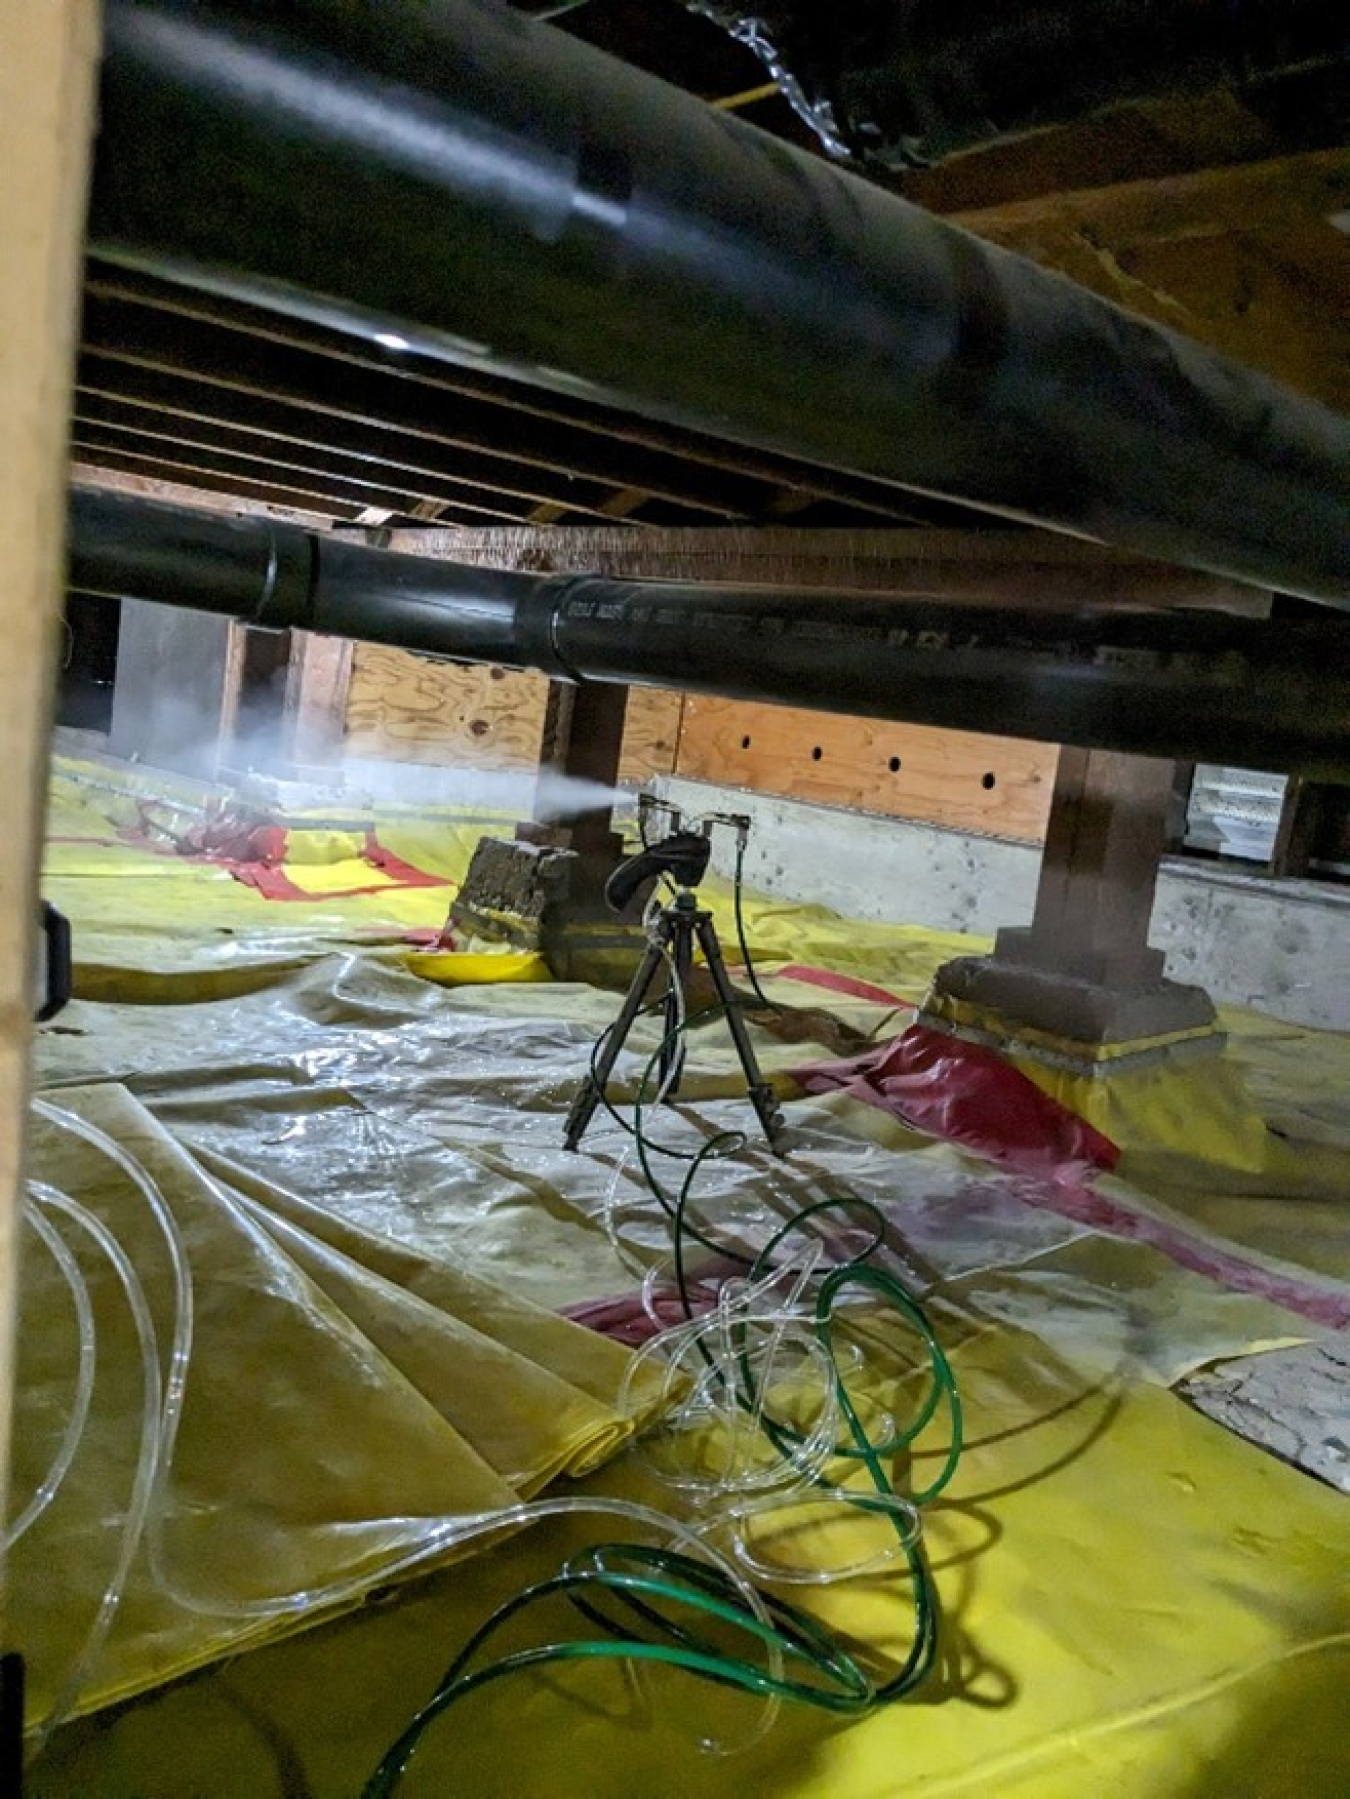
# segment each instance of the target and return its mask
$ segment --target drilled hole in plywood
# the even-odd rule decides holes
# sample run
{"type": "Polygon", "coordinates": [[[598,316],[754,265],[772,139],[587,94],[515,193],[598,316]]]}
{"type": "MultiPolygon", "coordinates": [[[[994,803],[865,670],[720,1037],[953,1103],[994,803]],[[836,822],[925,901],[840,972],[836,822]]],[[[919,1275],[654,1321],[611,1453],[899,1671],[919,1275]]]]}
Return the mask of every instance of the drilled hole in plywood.
{"type": "Polygon", "coordinates": [[[817,745],[812,748],[811,755],[813,761],[817,761],[821,760],[823,752],[821,746],[817,745]]]}
{"type": "Polygon", "coordinates": [[[888,763],[888,767],[891,773],[899,773],[902,767],[902,759],[898,756],[890,756],[888,763]]]}
{"type": "Polygon", "coordinates": [[[743,735],[741,741],[741,746],[742,750],[748,750],[751,746],[752,740],[749,735],[743,735]]]}
{"type": "Polygon", "coordinates": [[[991,790],[996,786],[996,775],[991,772],[987,772],[982,775],[981,784],[986,791],[991,790]]]}

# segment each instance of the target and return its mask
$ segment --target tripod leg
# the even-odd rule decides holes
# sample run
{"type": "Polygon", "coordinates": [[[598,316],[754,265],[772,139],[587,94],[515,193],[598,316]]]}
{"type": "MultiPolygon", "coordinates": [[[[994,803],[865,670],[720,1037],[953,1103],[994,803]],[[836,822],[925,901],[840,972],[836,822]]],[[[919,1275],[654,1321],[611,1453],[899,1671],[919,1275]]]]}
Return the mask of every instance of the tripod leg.
{"type": "Polygon", "coordinates": [[[565,1124],[564,1147],[568,1150],[575,1150],[600,1103],[614,1065],[625,1044],[629,1032],[642,1006],[657,969],[664,959],[661,945],[649,942],[633,978],[621,1009],[609,1031],[603,1049],[585,1078],[574,1099],[565,1124]]]}
{"type": "Polygon", "coordinates": [[[747,1080],[748,1094],[771,1148],[778,1152],[783,1119],[774,1090],[763,1078],[743,1018],[739,999],[728,976],[714,925],[710,916],[702,912],[696,922],[699,942],[725,1014],[727,1024],[747,1080]]]}
{"type": "Polygon", "coordinates": [[[685,1035],[677,1028],[686,1009],[693,948],[690,916],[679,911],[668,913],[667,938],[669,945],[668,986],[664,1011],[665,1036],[659,1062],[660,1089],[668,1100],[678,1092],[680,1077],[686,1055],[685,1035]]]}

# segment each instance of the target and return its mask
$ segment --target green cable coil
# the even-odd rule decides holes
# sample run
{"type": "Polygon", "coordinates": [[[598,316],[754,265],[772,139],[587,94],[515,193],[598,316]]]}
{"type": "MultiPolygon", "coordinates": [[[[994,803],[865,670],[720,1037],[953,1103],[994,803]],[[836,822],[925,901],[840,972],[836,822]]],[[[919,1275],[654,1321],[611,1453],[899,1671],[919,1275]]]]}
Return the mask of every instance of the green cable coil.
{"type": "MultiPolygon", "coordinates": [[[[384,1756],[363,1790],[362,1799],[391,1799],[428,1729],[461,1699],[512,1673],[562,1663],[606,1661],[677,1668],[721,1686],[774,1701],[791,1701],[841,1717],[858,1718],[915,1690],[935,1664],[939,1623],[936,1589],[916,1530],[907,1525],[951,1481],[962,1449],[962,1407],[951,1367],[921,1306],[895,1276],[871,1260],[884,1241],[885,1221],[875,1205],[854,1195],[828,1196],[800,1208],[753,1257],[719,1242],[689,1216],[692,1191],[705,1163],[744,1146],[741,1132],[719,1132],[693,1153],[654,1144],[643,1127],[643,1111],[663,1049],[691,1023],[686,1018],[652,1054],[638,1088],[632,1126],[605,1100],[611,1113],[634,1137],[644,1179],[668,1219],[680,1307],[691,1326],[698,1318],[688,1278],[687,1247],[692,1242],[743,1266],[748,1290],[775,1280],[778,1253],[793,1234],[833,1213],[849,1213],[870,1226],[866,1245],[818,1276],[809,1319],[847,1435],[833,1443],[829,1457],[866,1476],[867,1486],[840,1485],[816,1469],[788,1497],[809,1505],[813,1491],[852,1508],[889,1518],[912,1595],[912,1638],[902,1665],[882,1680],[872,1676],[840,1638],[804,1610],[769,1590],[756,1589],[763,1615],[757,1616],[725,1573],[679,1550],[632,1543],[599,1543],[570,1558],[555,1576],[522,1590],[487,1619],[449,1664],[433,1692],[384,1756]],[[873,1442],[850,1392],[836,1347],[836,1311],[843,1297],[861,1294],[880,1300],[917,1334],[928,1359],[928,1387],[909,1422],[873,1442]],[[480,1657],[508,1624],[560,1595],[600,1634],[519,1649],[485,1662],[480,1657]],[[936,1476],[916,1494],[898,1496],[884,1463],[909,1448],[945,1405],[950,1427],[948,1451],[936,1476]],[[689,1163],[676,1194],[667,1191],[652,1160],[663,1153],[689,1163]],[[741,1645],[728,1647],[726,1633],[740,1636],[741,1645]]],[[[736,1409],[750,1417],[789,1466],[800,1468],[805,1432],[767,1414],[748,1348],[747,1323],[733,1323],[731,1363],[717,1361],[698,1332],[691,1337],[713,1380],[736,1409]]]]}

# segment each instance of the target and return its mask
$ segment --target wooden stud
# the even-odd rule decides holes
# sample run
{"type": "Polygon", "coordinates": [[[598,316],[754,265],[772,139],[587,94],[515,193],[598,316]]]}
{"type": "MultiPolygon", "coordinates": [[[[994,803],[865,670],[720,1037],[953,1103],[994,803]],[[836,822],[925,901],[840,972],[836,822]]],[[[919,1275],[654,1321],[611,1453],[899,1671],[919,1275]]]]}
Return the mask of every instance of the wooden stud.
{"type": "Polygon", "coordinates": [[[1322,784],[1291,775],[1286,786],[1268,870],[1271,876],[1291,878],[1306,877],[1320,837],[1327,790],[1322,784]]]}
{"type": "Polygon", "coordinates": [[[354,647],[350,640],[297,631],[291,633],[291,648],[284,699],[284,743],[289,760],[300,766],[326,766],[340,761],[343,751],[354,647]]]}
{"type": "Polygon", "coordinates": [[[13,1339],[22,1163],[27,1108],[37,887],[55,660],[64,581],[65,459],[79,297],[80,256],[92,129],[100,15],[96,0],[46,0],[6,7],[0,68],[0,413],[0,538],[7,559],[0,595],[5,652],[0,661],[0,837],[6,849],[0,864],[0,1511],[8,1477],[14,1372],[13,1339]]]}
{"type": "MultiPolygon", "coordinates": [[[[630,691],[622,685],[583,684],[553,681],[549,685],[539,772],[609,790],[617,785],[630,691]]],[[[612,828],[612,803],[609,797],[579,813],[555,832],[558,844],[584,855],[617,855],[622,847],[612,828]]],[[[547,805],[557,796],[542,789],[538,797],[547,805]]]]}

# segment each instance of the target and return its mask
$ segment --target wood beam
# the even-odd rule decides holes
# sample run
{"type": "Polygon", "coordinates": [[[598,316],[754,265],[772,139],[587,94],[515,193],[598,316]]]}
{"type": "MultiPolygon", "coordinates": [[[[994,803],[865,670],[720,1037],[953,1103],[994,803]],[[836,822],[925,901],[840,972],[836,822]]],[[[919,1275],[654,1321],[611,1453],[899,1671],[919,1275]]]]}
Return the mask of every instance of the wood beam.
{"type": "Polygon", "coordinates": [[[241,484],[219,476],[213,484],[201,486],[155,474],[112,468],[76,457],[70,464],[69,479],[72,484],[134,494],[189,508],[235,515],[264,516],[316,528],[328,528],[334,521],[355,522],[357,508],[340,500],[312,499],[304,507],[294,504],[295,496],[262,483],[241,484]]]}
{"type": "Polygon", "coordinates": [[[530,572],[597,573],[620,578],[760,583],[826,590],[887,592],[899,596],[929,596],[1041,607],[1119,604],[1136,607],[1203,607],[1260,615],[1269,596],[1242,584],[1141,559],[1095,543],[1044,532],[839,529],[822,531],[784,527],[731,528],[538,526],[421,531],[395,528],[389,540],[392,548],[443,559],[530,572]]]}
{"type": "Polygon", "coordinates": [[[1350,146],[1056,193],[951,214],[954,221],[983,236],[1030,254],[1048,226],[1052,233],[1067,230],[1117,250],[1133,244],[1203,239],[1239,232],[1282,230],[1299,221],[1321,221],[1350,205],[1350,146]]]}
{"type": "Polygon", "coordinates": [[[400,467],[369,456],[350,454],[323,444],[295,446],[224,424],[204,424],[123,408],[95,396],[77,397],[75,438],[93,462],[105,451],[144,455],[160,461],[182,459],[198,467],[246,476],[255,471],[260,480],[290,479],[297,474],[314,483],[348,494],[364,506],[385,506],[393,513],[409,514],[416,500],[453,511],[461,504],[504,521],[523,521],[529,516],[529,501],[486,489],[472,479],[444,478],[400,467]]]}
{"type": "Polygon", "coordinates": [[[38,866],[44,806],[54,667],[63,593],[66,427],[73,374],[82,243],[100,30],[98,0],[47,0],[6,8],[0,72],[0,306],[0,466],[0,536],[7,560],[0,595],[5,651],[0,663],[0,837],[6,848],[0,863],[0,1512],[4,1511],[12,1414],[17,1260],[28,1087],[38,866]]]}
{"type": "Polygon", "coordinates": [[[260,499],[243,498],[142,475],[112,470],[76,460],[70,464],[69,477],[72,484],[131,494],[165,503],[236,516],[264,516],[314,529],[328,529],[334,515],[347,519],[349,509],[334,508],[333,514],[277,505],[260,499]]]}

